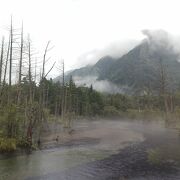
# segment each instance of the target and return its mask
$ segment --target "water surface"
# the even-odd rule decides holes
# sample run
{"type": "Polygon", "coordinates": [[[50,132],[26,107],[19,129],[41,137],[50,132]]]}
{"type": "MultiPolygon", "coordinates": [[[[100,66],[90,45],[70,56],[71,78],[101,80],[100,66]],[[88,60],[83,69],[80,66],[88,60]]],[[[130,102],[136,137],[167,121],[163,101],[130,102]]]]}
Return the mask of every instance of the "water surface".
{"type": "MultiPolygon", "coordinates": [[[[168,155],[172,151],[178,152],[179,144],[179,136],[177,130],[166,128],[164,122],[154,121],[148,121],[112,120],[97,120],[95,121],[79,121],[75,123],[75,131],[65,144],[54,144],[52,148],[47,149],[35,152],[29,155],[24,155],[0,159],[0,179],[12,180],[31,179],[42,179],[83,180],[96,179],[100,180],[111,179],[124,179],[122,178],[131,179],[136,177],[130,175],[134,172],[130,169],[138,162],[144,166],[139,166],[139,170],[136,170],[137,174],[136,173],[137,179],[151,177],[151,175],[156,176],[156,175],[153,169],[151,174],[140,174],[146,170],[142,169],[147,166],[147,168],[156,167],[160,168],[159,164],[162,162],[178,162],[178,158],[170,157],[164,160],[163,154],[168,155]],[[162,154],[162,149],[167,149],[170,147],[175,147],[168,149],[170,150],[162,154]],[[156,162],[156,157],[162,156],[158,162],[156,162]],[[147,165],[147,160],[149,161],[147,165]]],[[[175,173],[169,172],[169,176],[172,177],[175,173]]],[[[172,165],[170,164],[168,168],[170,170],[172,165]]],[[[162,168],[162,173],[156,173],[164,175],[162,168]]],[[[178,153],[176,156],[180,156],[178,153]]]]}

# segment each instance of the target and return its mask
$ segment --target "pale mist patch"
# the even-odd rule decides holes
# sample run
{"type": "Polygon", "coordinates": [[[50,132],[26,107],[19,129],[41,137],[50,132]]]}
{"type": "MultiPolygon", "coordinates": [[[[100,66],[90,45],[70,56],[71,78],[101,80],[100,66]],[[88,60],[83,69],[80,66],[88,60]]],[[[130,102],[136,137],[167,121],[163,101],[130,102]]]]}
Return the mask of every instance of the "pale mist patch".
{"type": "Polygon", "coordinates": [[[73,79],[75,83],[77,86],[81,86],[90,87],[92,85],[94,89],[100,92],[109,93],[113,94],[116,93],[124,93],[124,89],[127,87],[120,87],[112,83],[107,80],[98,80],[98,77],[96,76],[86,76],[84,77],[77,76],[73,77],[73,79]]]}
{"type": "Polygon", "coordinates": [[[82,67],[88,65],[92,65],[96,63],[97,61],[103,57],[108,55],[114,58],[118,58],[125,54],[135,47],[137,45],[141,42],[137,40],[127,40],[125,41],[117,41],[113,42],[106,46],[102,48],[98,49],[94,49],[83,54],[79,57],[77,61],[75,66],[78,67],[82,67]]]}
{"type": "Polygon", "coordinates": [[[150,30],[144,29],[146,30],[142,30],[142,33],[147,37],[146,39],[149,43],[151,50],[155,51],[159,50],[163,50],[168,51],[175,54],[180,55],[180,37],[178,36],[173,35],[161,29],[157,30],[150,30]]]}

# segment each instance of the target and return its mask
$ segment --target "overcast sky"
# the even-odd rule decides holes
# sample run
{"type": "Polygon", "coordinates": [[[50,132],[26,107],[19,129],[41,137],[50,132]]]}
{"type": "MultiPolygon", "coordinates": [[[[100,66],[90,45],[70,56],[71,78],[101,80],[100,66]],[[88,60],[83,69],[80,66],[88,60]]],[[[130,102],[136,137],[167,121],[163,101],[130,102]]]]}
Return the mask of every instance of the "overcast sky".
{"type": "Polygon", "coordinates": [[[104,49],[115,42],[125,42],[126,40],[142,40],[144,37],[140,31],[144,29],[163,29],[174,34],[180,34],[180,0],[0,0],[1,9],[0,12],[0,20],[1,34],[5,26],[9,24],[11,13],[13,16],[14,24],[20,27],[22,19],[24,22],[24,26],[25,32],[30,33],[32,41],[40,52],[45,46],[47,41],[50,40],[55,47],[52,54],[52,60],[57,61],[61,59],[65,59],[66,69],[67,70],[86,64],[86,58],[89,63],[93,54],[104,49]]]}

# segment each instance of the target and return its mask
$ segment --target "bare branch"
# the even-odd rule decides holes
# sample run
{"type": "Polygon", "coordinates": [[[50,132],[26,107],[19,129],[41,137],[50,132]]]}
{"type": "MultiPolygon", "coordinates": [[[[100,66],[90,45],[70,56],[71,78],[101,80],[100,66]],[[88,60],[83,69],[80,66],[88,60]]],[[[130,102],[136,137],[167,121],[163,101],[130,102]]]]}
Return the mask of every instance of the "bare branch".
{"type": "Polygon", "coordinates": [[[44,77],[45,79],[47,76],[51,71],[54,67],[56,63],[55,61],[54,63],[50,69],[46,74],[44,77]]]}

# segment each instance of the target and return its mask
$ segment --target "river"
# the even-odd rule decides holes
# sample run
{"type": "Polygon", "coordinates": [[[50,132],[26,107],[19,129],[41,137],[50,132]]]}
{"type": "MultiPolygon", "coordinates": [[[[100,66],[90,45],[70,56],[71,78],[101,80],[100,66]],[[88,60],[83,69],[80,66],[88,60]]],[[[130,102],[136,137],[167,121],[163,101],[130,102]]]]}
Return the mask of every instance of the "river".
{"type": "Polygon", "coordinates": [[[134,180],[149,179],[180,179],[179,167],[180,157],[180,140],[178,131],[172,128],[166,128],[164,121],[158,121],[154,120],[150,121],[134,120],[88,120],[74,122],[74,131],[65,142],[61,143],[61,134],[59,139],[59,143],[56,142],[48,143],[52,145],[48,146],[47,147],[28,155],[20,155],[0,158],[0,180],[38,180],[42,179],[53,180],[119,180],[130,179],[134,180]]]}

